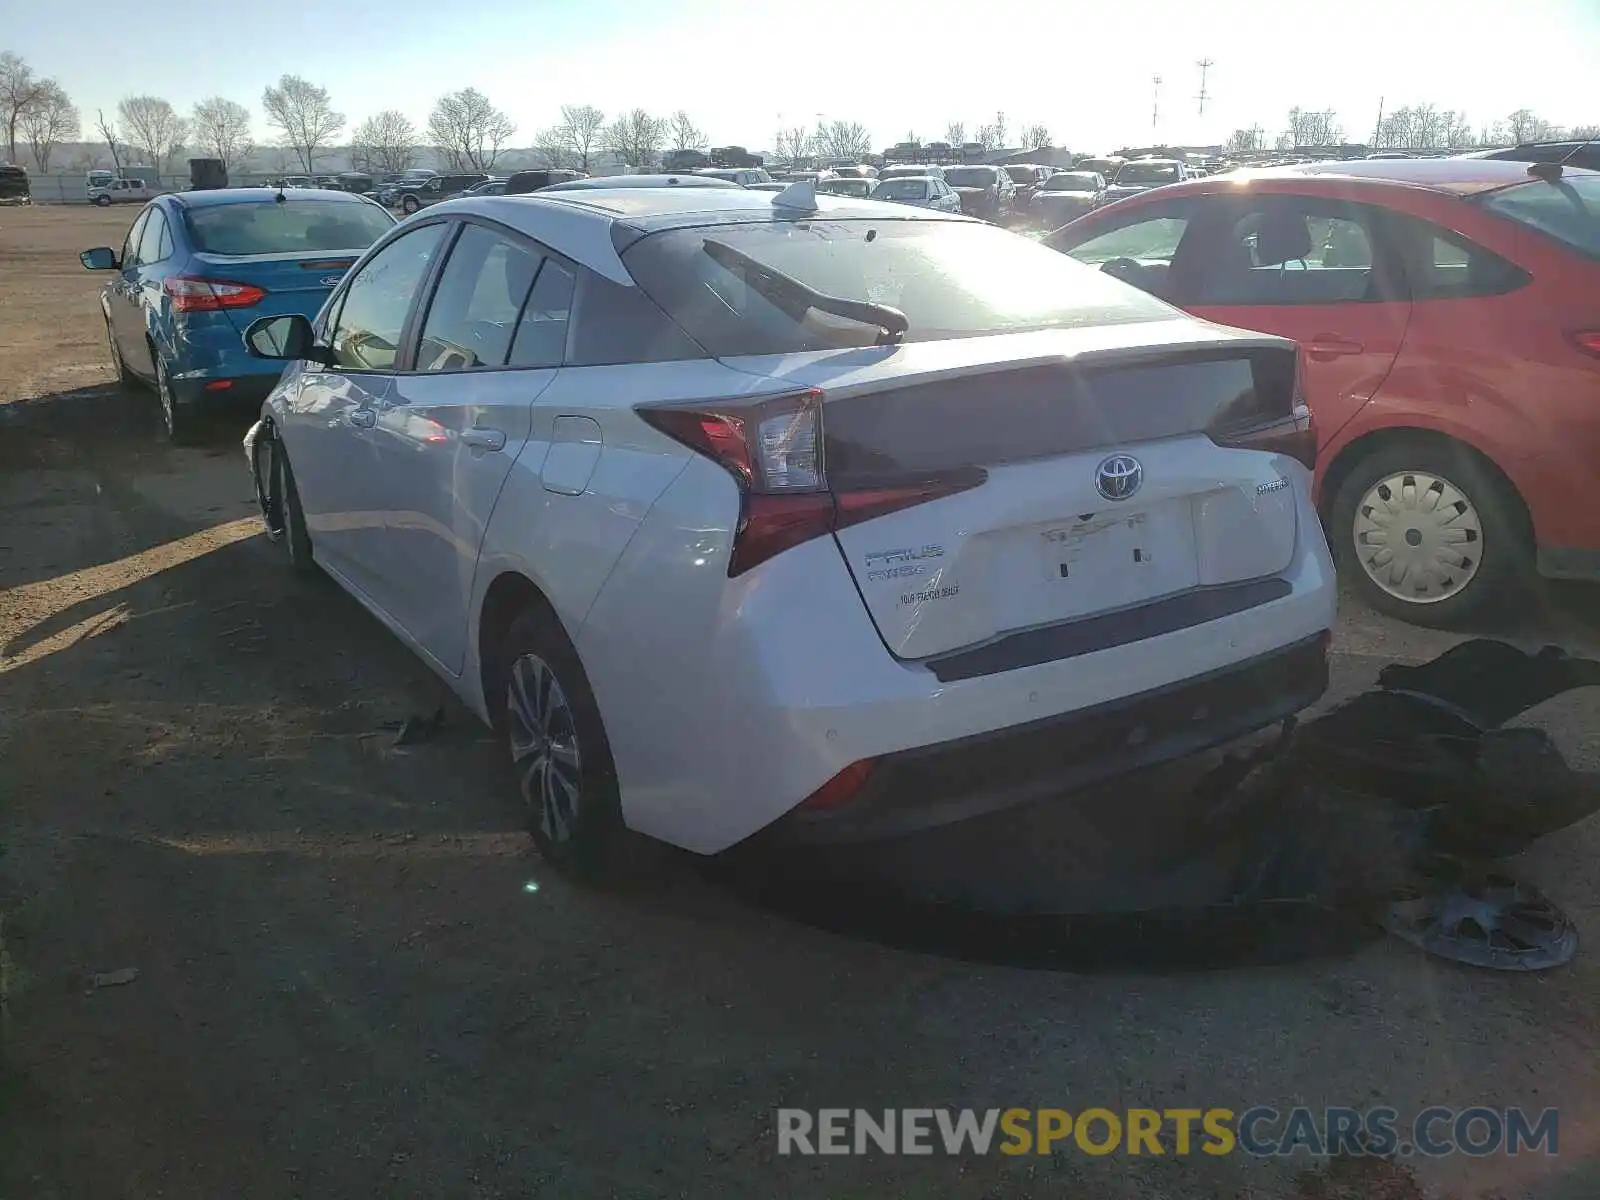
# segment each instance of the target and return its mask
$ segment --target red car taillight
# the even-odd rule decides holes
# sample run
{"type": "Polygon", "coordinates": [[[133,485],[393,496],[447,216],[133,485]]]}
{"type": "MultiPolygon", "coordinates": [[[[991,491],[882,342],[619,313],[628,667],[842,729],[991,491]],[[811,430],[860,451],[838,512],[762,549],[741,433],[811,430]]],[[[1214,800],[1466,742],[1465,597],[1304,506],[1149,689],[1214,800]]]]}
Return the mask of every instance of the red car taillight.
{"type": "Polygon", "coordinates": [[[1600,357],[1600,330],[1583,330],[1569,333],[1569,340],[1579,350],[1596,357],[1600,357]]]}
{"type": "Polygon", "coordinates": [[[1316,465],[1318,446],[1315,419],[1304,397],[1304,350],[1298,353],[1288,415],[1221,435],[1213,434],[1213,441],[1224,446],[1283,454],[1295,459],[1314,472],[1316,465]]]}
{"type": "Polygon", "coordinates": [[[977,486],[985,479],[981,470],[930,478],[881,480],[867,486],[831,487],[824,469],[823,392],[814,389],[752,401],[733,401],[703,405],[645,404],[635,410],[649,425],[717,463],[732,474],[742,491],[741,512],[728,564],[728,577],[739,576],[784,550],[854,524],[977,486]]]}
{"type": "Polygon", "coordinates": [[[258,304],[267,294],[264,289],[250,284],[192,276],[183,275],[167,277],[163,282],[163,289],[171,301],[173,310],[179,313],[247,308],[258,304]]]}

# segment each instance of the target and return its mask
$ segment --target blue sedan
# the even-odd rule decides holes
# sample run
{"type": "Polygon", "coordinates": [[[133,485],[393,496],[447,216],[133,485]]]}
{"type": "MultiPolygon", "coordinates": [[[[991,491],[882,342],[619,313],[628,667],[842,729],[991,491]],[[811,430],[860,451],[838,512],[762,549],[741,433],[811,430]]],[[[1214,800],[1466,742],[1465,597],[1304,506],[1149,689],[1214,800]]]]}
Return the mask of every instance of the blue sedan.
{"type": "Polygon", "coordinates": [[[117,272],[100,297],[112,358],[120,382],[142,381],[158,392],[169,438],[176,442],[187,440],[203,407],[215,403],[259,404],[277,381],[283,365],[249,357],[241,340],[244,329],[257,317],[294,314],[313,318],[355,258],[396,223],[378,204],[349,193],[309,189],[234,188],[170,194],[156,197],[134,221],[120,253],[104,246],[79,255],[86,269],[117,272]]]}

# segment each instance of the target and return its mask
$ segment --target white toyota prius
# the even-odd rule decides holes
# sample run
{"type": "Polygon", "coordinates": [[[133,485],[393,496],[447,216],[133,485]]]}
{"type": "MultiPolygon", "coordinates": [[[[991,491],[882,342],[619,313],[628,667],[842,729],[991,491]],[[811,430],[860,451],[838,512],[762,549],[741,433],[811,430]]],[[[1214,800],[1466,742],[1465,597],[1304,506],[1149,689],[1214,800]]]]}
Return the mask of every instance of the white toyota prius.
{"type": "Polygon", "coordinates": [[[1059,794],[1240,737],[1304,708],[1323,693],[1336,587],[1328,549],[1308,496],[1315,443],[1293,343],[1207,324],[1036,243],[967,217],[822,194],[804,182],[778,194],[728,189],[628,189],[450,200],[401,223],[358,260],[317,319],[265,317],[246,335],[251,353],[289,363],[246,442],[266,524],[293,569],[326,571],[409,646],[503,737],[538,847],[564,867],[596,869],[625,827],[706,854],[765,831],[813,840],[874,838],[1059,794]]]}

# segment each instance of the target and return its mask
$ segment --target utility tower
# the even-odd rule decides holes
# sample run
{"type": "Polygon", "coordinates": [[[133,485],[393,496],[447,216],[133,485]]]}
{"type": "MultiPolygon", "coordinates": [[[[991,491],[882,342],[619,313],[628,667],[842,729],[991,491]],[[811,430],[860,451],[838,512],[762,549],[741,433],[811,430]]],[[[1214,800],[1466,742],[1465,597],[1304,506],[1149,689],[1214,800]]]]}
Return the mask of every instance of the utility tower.
{"type": "Polygon", "coordinates": [[[1152,130],[1157,128],[1159,116],[1159,98],[1162,81],[1162,75],[1155,75],[1152,77],[1153,91],[1152,116],[1152,130]]]}
{"type": "Polygon", "coordinates": [[[1207,88],[1207,77],[1209,69],[1215,62],[1209,58],[1204,58],[1196,63],[1200,72],[1200,85],[1197,97],[1199,115],[1203,116],[1206,102],[1210,97],[1207,88]]]}

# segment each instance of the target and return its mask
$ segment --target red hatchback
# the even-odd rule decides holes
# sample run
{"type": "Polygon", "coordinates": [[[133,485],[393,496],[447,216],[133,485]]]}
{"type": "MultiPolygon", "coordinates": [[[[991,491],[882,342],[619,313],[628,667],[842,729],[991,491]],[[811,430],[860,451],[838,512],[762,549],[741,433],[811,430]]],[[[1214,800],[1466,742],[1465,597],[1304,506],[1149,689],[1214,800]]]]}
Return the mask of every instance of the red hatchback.
{"type": "Polygon", "coordinates": [[[1318,501],[1335,555],[1375,607],[1419,624],[1447,625],[1510,593],[1535,570],[1548,577],[1600,579],[1600,173],[1570,169],[1541,178],[1526,164],[1476,159],[1338,161],[1214,177],[1164,187],[1093,212],[1048,235],[1048,244],[1209,320],[1296,339],[1302,347],[1305,392],[1319,433],[1318,501]]]}

